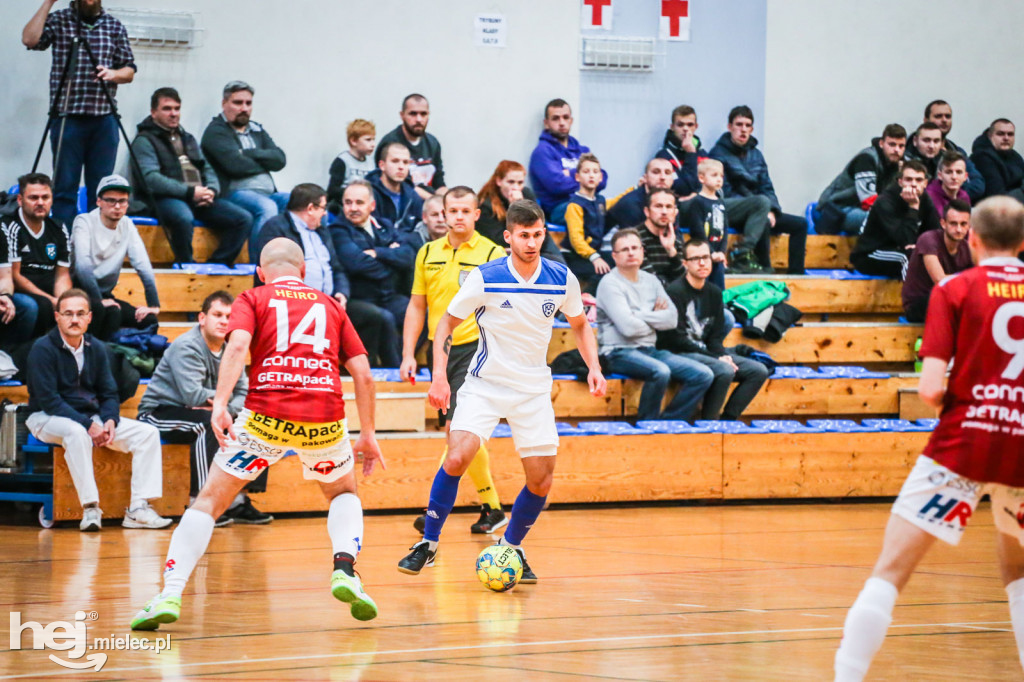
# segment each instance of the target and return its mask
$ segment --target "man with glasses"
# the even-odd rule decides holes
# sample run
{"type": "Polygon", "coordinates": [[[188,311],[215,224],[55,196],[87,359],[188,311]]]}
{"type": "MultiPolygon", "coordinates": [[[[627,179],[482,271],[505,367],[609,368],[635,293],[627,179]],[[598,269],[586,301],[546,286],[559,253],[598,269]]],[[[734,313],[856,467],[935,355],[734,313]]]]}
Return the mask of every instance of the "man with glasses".
{"type": "Polygon", "coordinates": [[[599,282],[597,290],[597,315],[599,352],[608,359],[610,371],[643,381],[637,416],[639,420],[684,420],[690,418],[697,404],[712,384],[712,371],[700,363],[655,347],[657,330],[675,329],[677,322],[677,310],[657,277],[641,269],[644,259],[644,249],[639,232],[631,227],[616,232],[612,239],[612,257],[616,266],[599,282]],[[663,412],[660,407],[671,379],[681,382],[681,387],[663,412]]]}
{"type": "Polygon", "coordinates": [[[76,217],[72,231],[72,276],[75,284],[89,295],[92,311],[92,335],[102,340],[108,340],[122,327],[144,329],[156,324],[160,306],[153,270],[145,247],[132,220],[126,216],[132,188],[124,177],[112,174],[99,182],[95,209],[76,217]],[[126,256],[141,281],[147,304],[137,308],[126,302],[114,298],[112,293],[118,282],[126,256]]]}
{"type": "Polygon", "coordinates": [[[100,531],[103,517],[92,463],[93,447],[105,447],[132,455],[131,495],[122,525],[126,528],[158,529],[170,525],[172,521],[159,516],[147,501],[162,497],[162,457],[159,431],[153,426],[119,416],[118,393],[104,344],[87,333],[91,318],[89,295],[81,289],[67,289],[57,299],[55,316],[57,327],[34,343],[28,357],[29,415],[25,424],[37,439],[61,447],[83,510],[80,531],[100,531]]]}
{"type": "Polygon", "coordinates": [[[669,284],[666,289],[669,298],[679,312],[678,324],[673,328],[658,333],[658,345],[682,358],[701,364],[713,373],[713,380],[704,397],[700,417],[707,420],[737,420],[768,378],[768,371],[764,364],[729,352],[722,346],[729,329],[725,323],[722,290],[707,281],[712,269],[710,244],[702,239],[690,239],[683,248],[683,260],[686,270],[685,276],[669,284]],[[738,384],[726,403],[726,397],[733,380],[738,384]]]}

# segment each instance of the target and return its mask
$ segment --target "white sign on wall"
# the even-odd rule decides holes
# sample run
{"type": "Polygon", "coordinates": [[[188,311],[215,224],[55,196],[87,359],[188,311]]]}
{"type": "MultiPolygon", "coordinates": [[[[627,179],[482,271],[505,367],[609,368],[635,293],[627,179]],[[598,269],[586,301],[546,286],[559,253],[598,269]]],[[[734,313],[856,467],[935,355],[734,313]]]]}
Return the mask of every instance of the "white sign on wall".
{"type": "Polygon", "coordinates": [[[503,14],[480,14],[475,17],[474,26],[474,41],[477,46],[502,48],[506,46],[507,24],[503,14]]]}

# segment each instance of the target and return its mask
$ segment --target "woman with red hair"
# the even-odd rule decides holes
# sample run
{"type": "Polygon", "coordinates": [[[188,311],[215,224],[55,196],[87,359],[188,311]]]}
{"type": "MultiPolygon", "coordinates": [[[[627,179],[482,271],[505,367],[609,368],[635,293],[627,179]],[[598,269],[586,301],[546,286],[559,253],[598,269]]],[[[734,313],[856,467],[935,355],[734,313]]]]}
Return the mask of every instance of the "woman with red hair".
{"type": "MultiPolygon", "coordinates": [[[[526,169],[522,164],[511,160],[502,160],[478,194],[479,200],[480,216],[475,226],[479,233],[507,249],[508,245],[503,235],[505,229],[507,208],[511,202],[522,198],[536,200],[532,190],[525,187],[526,169]]],[[[545,257],[565,264],[565,259],[551,235],[547,233],[541,254],[545,257]]]]}

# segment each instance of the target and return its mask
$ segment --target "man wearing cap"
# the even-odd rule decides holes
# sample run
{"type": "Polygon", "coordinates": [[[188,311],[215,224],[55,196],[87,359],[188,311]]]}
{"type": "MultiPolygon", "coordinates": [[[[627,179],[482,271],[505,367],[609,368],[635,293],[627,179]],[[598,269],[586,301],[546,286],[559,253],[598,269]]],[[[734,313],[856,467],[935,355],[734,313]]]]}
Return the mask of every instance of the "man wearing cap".
{"type": "Polygon", "coordinates": [[[250,262],[255,263],[254,248],[260,230],[266,221],[285,210],[289,197],[288,193],[278,191],[270,172],[282,170],[286,163],[286,156],[260,124],[250,120],[253,106],[254,88],[246,82],[236,80],[229,83],[223,88],[222,113],[213,117],[202,137],[201,146],[203,153],[217,174],[224,198],[249,212],[254,218],[249,240],[250,262]]]}
{"type": "Polygon", "coordinates": [[[141,329],[156,324],[160,306],[152,267],[144,245],[132,220],[126,215],[132,189],[127,180],[120,175],[111,175],[102,179],[98,186],[95,210],[76,216],[72,231],[72,275],[74,283],[89,295],[92,314],[91,333],[102,340],[108,340],[122,327],[141,329]],[[126,302],[114,298],[112,293],[117,283],[126,256],[142,282],[147,305],[137,308],[126,302]]]}

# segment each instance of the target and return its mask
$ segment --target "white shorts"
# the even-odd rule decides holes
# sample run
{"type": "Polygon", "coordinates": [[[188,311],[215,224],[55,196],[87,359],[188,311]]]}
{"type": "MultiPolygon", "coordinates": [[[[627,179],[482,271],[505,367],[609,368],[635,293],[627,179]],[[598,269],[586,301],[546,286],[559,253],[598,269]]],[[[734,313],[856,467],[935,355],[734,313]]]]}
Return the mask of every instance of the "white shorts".
{"type": "Polygon", "coordinates": [[[249,481],[256,479],[261,472],[285,456],[297,455],[302,463],[304,479],[327,483],[336,481],[353,469],[354,459],[345,421],[323,424],[288,422],[271,418],[243,409],[234,422],[234,430],[238,440],[230,440],[227,446],[219,449],[213,460],[222,470],[238,478],[249,481]]]}
{"type": "Polygon", "coordinates": [[[521,392],[468,375],[465,382],[458,392],[457,406],[450,424],[450,429],[474,433],[484,441],[488,440],[501,418],[505,418],[509,426],[516,449],[524,457],[524,450],[538,448],[534,455],[554,455],[559,442],[550,392],[539,394],[521,392]]]}
{"type": "Polygon", "coordinates": [[[995,483],[981,483],[959,475],[922,454],[904,484],[892,509],[893,513],[941,540],[955,546],[959,543],[967,524],[983,495],[989,494],[996,528],[1000,532],[1016,538],[1024,546],[1024,488],[1015,488],[995,483]]]}

